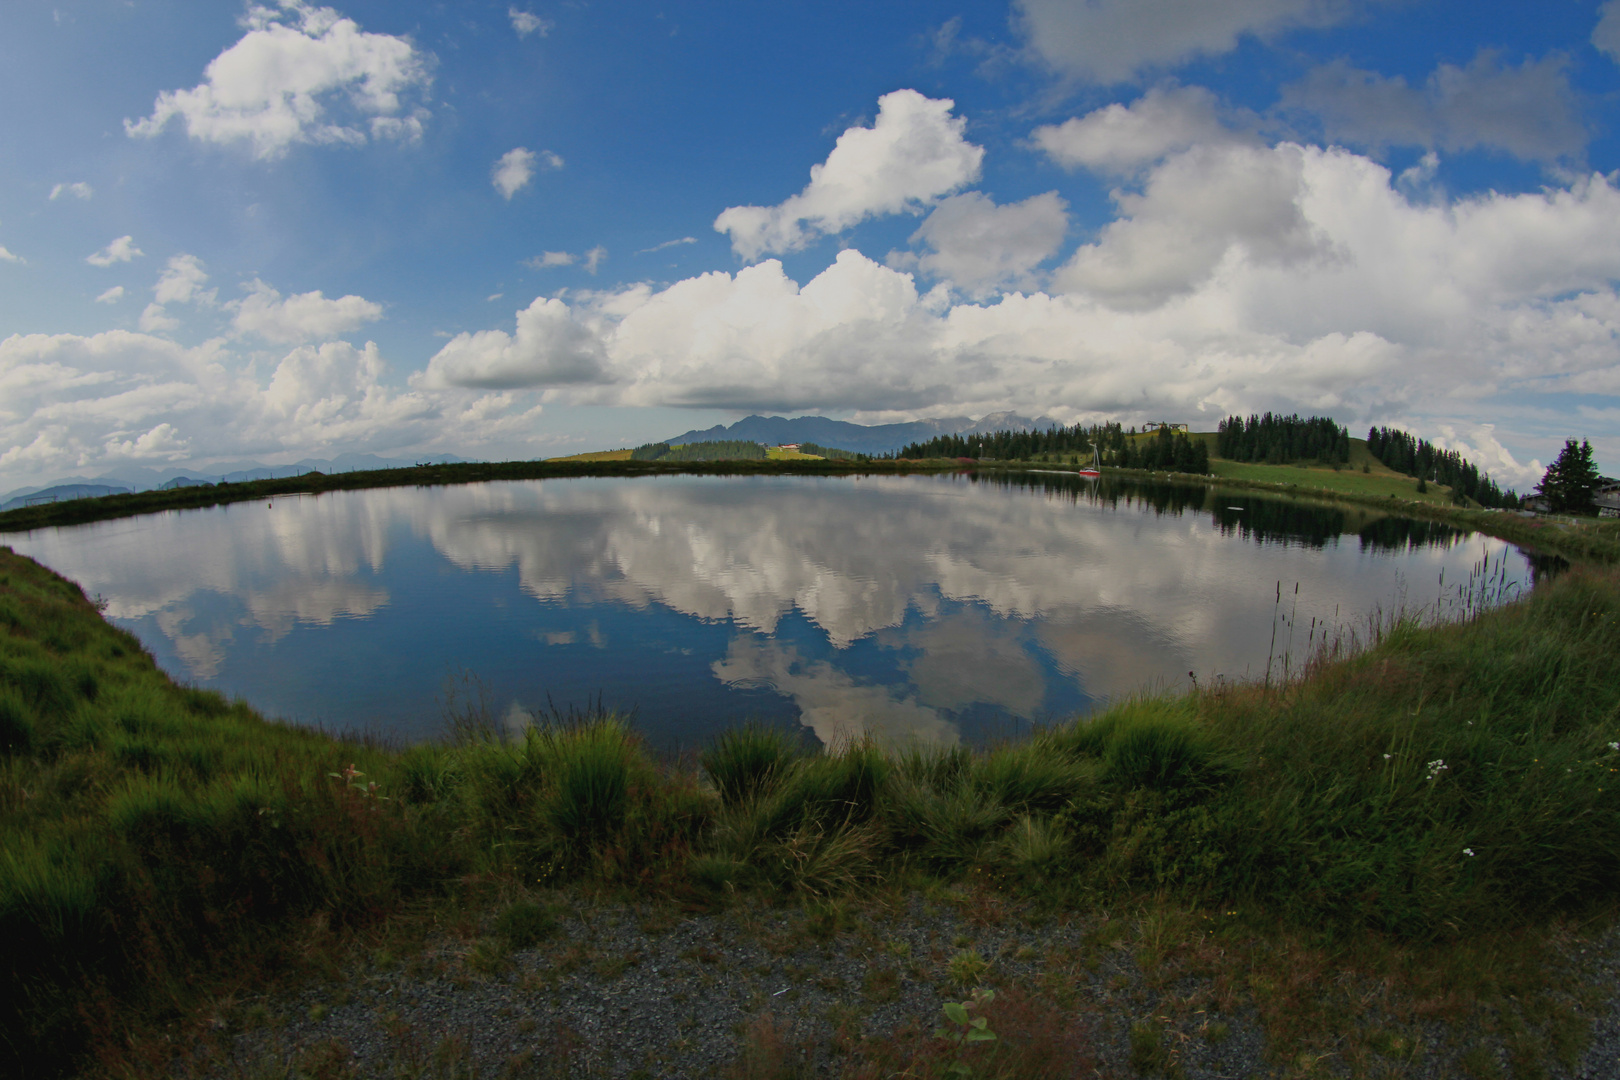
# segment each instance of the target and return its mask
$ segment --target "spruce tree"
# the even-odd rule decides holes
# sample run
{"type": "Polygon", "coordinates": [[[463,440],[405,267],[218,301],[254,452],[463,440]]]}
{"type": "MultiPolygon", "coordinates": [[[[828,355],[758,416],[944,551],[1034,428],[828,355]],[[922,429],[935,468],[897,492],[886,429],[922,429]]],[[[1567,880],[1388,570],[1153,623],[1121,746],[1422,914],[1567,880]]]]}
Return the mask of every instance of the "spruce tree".
{"type": "Polygon", "coordinates": [[[1558,457],[1546,471],[1536,491],[1548,500],[1550,510],[1560,513],[1595,514],[1593,500],[1598,481],[1598,475],[1589,441],[1583,439],[1578,445],[1574,439],[1568,439],[1558,457]]]}

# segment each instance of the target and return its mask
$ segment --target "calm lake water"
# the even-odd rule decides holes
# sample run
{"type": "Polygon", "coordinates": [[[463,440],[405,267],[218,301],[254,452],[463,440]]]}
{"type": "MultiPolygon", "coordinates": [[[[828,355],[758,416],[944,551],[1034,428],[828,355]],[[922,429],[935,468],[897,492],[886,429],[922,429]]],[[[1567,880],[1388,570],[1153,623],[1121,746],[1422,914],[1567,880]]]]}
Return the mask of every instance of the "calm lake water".
{"type": "Polygon", "coordinates": [[[365,729],[407,741],[439,734],[446,685],[474,679],[504,722],[520,725],[532,709],[604,706],[634,711],[638,726],[660,747],[692,746],[747,718],[798,728],[825,742],[863,729],[885,737],[977,742],[1078,713],[1145,687],[1186,688],[1190,679],[1278,677],[1328,635],[1358,633],[1400,608],[1453,615],[1531,587],[1533,559],[1497,539],[1375,513],[1181,486],[1131,484],[1038,473],[992,480],[965,475],[835,478],[774,476],[575,479],[345,492],[178,512],[0,537],[104,599],[108,618],[135,633],[175,678],[244,698],[266,714],[335,730],[365,729]]]}

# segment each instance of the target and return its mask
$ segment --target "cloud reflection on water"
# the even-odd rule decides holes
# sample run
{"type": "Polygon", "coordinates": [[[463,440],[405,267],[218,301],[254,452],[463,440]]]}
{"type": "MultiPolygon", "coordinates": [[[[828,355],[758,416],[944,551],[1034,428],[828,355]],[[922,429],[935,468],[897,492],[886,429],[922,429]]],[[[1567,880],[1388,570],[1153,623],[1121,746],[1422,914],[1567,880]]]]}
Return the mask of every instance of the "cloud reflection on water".
{"type": "MultiPolygon", "coordinates": [[[[109,599],[109,616],[157,628],[194,680],[215,680],[247,627],[261,649],[300,629],[382,617],[405,591],[423,589],[424,566],[487,574],[514,572],[519,590],[549,610],[598,604],[644,612],[656,608],[737,629],[703,662],[721,684],[741,690],[771,689],[796,703],[801,721],[825,741],[865,730],[888,737],[954,742],[960,716],[984,708],[1028,720],[1059,704],[1103,700],[1156,684],[1184,686],[1187,672],[1241,676],[1264,668],[1277,586],[1301,582],[1301,617],[1353,625],[1377,605],[1393,608],[1401,581],[1457,580],[1482,553],[1500,557],[1506,546],[1495,540],[1419,537],[1359,511],[1299,509],[1293,516],[1245,496],[1253,511],[1203,511],[1203,491],[1099,503],[1070,480],[1041,481],[1031,488],[937,476],[822,479],[776,477],[592,479],[361,491],[156,516],[18,536],[13,544],[109,599]],[[789,618],[823,635],[815,656],[781,630],[789,618]],[[1355,538],[1381,529],[1406,545],[1397,555],[1355,538]]],[[[589,628],[526,625],[519,632],[538,666],[567,649],[607,643],[593,618],[589,628]]],[[[455,577],[430,598],[444,610],[469,603],[455,577]]],[[[633,682],[644,659],[616,637],[609,651],[625,649],[623,679],[633,682]]]]}

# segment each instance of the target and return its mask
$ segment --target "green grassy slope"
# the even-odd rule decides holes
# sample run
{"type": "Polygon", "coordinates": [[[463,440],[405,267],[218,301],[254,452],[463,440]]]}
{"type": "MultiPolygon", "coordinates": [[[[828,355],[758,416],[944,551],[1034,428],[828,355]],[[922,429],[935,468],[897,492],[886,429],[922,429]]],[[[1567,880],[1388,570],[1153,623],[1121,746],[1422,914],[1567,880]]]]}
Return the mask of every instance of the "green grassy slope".
{"type": "MultiPolygon", "coordinates": [[[[1338,493],[1379,498],[1391,497],[1448,506],[1452,500],[1450,489],[1428,484],[1425,492],[1418,492],[1416,479],[1395,472],[1374,458],[1363,439],[1351,439],[1350,463],[1336,470],[1330,466],[1315,463],[1294,465],[1269,465],[1262,463],[1242,463],[1213,457],[1210,465],[1217,478],[1311,487],[1338,493]]],[[[1201,435],[1213,449],[1215,435],[1210,433],[1201,435]]]]}

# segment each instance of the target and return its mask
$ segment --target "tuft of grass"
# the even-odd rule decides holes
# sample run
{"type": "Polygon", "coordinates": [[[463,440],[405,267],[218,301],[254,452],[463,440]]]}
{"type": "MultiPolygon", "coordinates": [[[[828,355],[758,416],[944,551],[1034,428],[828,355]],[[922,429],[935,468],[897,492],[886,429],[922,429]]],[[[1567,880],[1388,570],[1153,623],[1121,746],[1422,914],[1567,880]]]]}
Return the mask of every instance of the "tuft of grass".
{"type": "Polygon", "coordinates": [[[608,717],[568,728],[530,728],[526,737],[540,744],[539,754],[550,785],[550,797],[541,809],[548,825],[561,836],[597,839],[615,831],[625,822],[634,770],[641,763],[633,737],[619,717],[608,717]]]}
{"type": "Polygon", "coordinates": [[[1096,716],[1044,733],[1033,750],[1048,749],[1071,758],[1099,760],[1104,779],[1122,786],[1174,790],[1219,782],[1230,769],[1229,759],[1221,750],[1211,729],[1196,715],[1194,700],[1185,698],[1148,697],[1131,699],[1096,716]]]}
{"type": "Polygon", "coordinates": [[[1128,1038],[1130,1063],[1140,1076],[1159,1075],[1176,1078],[1182,1074],[1173,1057],[1164,1043],[1160,1026],[1150,1021],[1139,1021],[1131,1025],[1128,1038]]]}
{"type": "Polygon", "coordinates": [[[554,913],[545,906],[530,900],[519,900],[506,907],[497,917],[495,927],[496,931],[512,949],[529,949],[557,933],[559,923],[554,913]]]}
{"type": "Polygon", "coordinates": [[[722,733],[701,755],[699,763],[719,794],[723,804],[729,807],[738,806],[770,793],[781,779],[789,773],[799,756],[797,747],[785,731],[754,724],[749,724],[722,733]]]}
{"type": "Polygon", "coordinates": [[[1013,874],[1028,881],[1039,883],[1063,869],[1071,850],[1065,828],[1059,823],[1026,815],[1019,818],[1001,839],[998,857],[992,861],[993,865],[1004,863],[1013,874]]]}
{"type": "Polygon", "coordinates": [[[1095,787],[1098,769],[1090,763],[1052,754],[1041,744],[1032,742],[995,749],[975,762],[973,781],[989,800],[1014,813],[1042,812],[1051,814],[1095,787]]]}
{"type": "Polygon", "coordinates": [[[971,989],[982,985],[990,969],[989,962],[976,950],[968,948],[959,951],[950,958],[947,964],[947,976],[950,983],[955,987],[962,989],[971,989]]]}
{"type": "Polygon", "coordinates": [[[1008,820],[1009,812],[982,789],[958,774],[954,780],[942,778],[940,787],[903,778],[892,782],[886,792],[883,811],[891,842],[926,866],[945,873],[977,862],[1008,820]]]}

